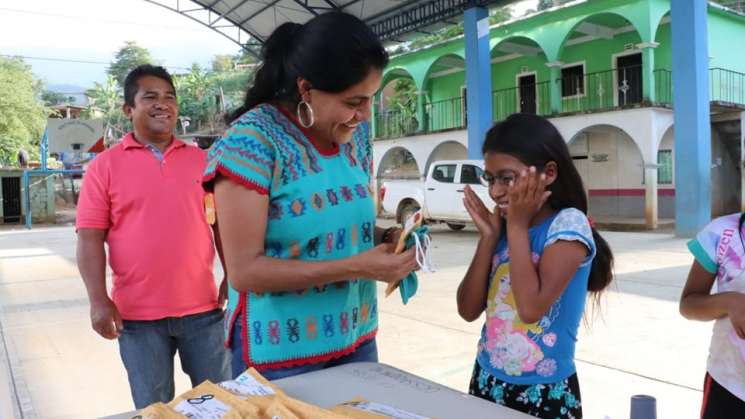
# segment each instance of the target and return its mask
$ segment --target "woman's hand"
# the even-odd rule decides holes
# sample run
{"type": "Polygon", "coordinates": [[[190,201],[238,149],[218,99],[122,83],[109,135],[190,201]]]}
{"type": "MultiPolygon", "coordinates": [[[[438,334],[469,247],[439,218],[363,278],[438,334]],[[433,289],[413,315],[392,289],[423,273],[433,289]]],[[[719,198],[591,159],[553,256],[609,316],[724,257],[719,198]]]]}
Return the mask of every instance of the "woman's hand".
{"type": "Polygon", "coordinates": [[[361,277],[376,280],[387,283],[394,283],[403,279],[417,267],[415,256],[415,249],[412,248],[400,254],[393,254],[395,244],[385,243],[375,247],[352,258],[361,277]]]}

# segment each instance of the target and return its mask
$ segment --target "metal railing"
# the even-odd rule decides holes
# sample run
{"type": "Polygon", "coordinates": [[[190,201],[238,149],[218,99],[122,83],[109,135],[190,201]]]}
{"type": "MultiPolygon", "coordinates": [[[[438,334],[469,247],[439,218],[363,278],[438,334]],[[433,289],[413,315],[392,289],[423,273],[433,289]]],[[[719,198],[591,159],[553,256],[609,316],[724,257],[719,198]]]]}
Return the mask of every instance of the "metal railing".
{"type": "MultiPolygon", "coordinates": [[[[562,78],[555,81],[560,84],[562,113],[603,111],[637,105],[644,102],[643,85],[643,75],[641,66],[631,66],[618,69],[614,69],[562,78]]],[[[535,84],[492,91],[493,121],[499,121],[514,113],[527,112],[545,116],[551,115],[551,81],[546,81],[535,84]]],[[[745,73],[719,68],[710,68],[709,73],[710,101],[726,106],[745,106],[745,73]]],[[[426,132],[465,128],[467,124],[466,100],[462,96],[429,103],[425,107],[426,132]]],[[[395,138],[414,134],[421,128],[416,118],[409,111],[405,115],[398,111],[386,111],[376,116],[376,138],[395,138]]],[[[667,69],[657,69],[653,71],[655,97],[654,104],[672,106],[673,96],[672,71],[667,69]]]]}
{"type": "Polygon", "coordinates": [[[710,101],[738,105],[745,105],[745,74],[720,68],[711,68],[709,71],[710,97],[710,101]]]}
{"type": "Polygon", "coordinates": [[[511,88],[495,90],[492,94],[493,120],[498,121],[502,120],[512,114],[517,112],[530,113],[541,115],[547,115],[551,114],[550,99],[550,81],[545,81],[534,84],[511,88]]]}
{"type": "Polygon", "coordinates": [[[562,112],[582,112],[611,109],[641,103],[643,99],[642,87],[643,79],[641,66],[631,66],[618,69],[614,69],[574,76],[565,77],[561,79],[562,107],[562,112]]]}
{"type": "Polygon", "coordinates": [[[673,98],[672,93],[672,71],[665,69],[654,70],[655,90],[655,102],[659,104],[672,105],[673,98]]]}
{"type": "MultiPolygon", "coordinates": [[[[732,105],[745,106],[745,73],[719,68],[711,68],[709,71],[709,89],[710,101],[726,105],[732,105]]],[[[658,69],[654,71],[655,82],[656,102],[660,104],[673,105],[672,71],[665,69],[658,69]]]]}
{"type": "Polygon", "coordinates": [[[465,98],[461,97],[455,97],[449,99],[432,102],[426,105],[426,112],[428,121],[427,130],[431,132],[452,129],[461,129],[466,127],[466,115],[465,98]]]}
{"type": "Polygon", "coordinates": [[[386,110],[381,113],[375,115],[375,130],[374,139],[391,138],[396,138],[413,134],[418,130],[419,126],[415,116],[408,112],[386,110]]]}

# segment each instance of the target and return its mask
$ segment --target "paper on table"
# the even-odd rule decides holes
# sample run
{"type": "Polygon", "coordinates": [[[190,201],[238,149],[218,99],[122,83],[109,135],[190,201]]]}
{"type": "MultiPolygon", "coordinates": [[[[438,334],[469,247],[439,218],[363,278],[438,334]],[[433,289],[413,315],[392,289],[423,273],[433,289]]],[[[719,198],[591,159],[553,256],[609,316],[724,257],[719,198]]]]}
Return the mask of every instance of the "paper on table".
{"type": "Polygon", "coordinates": [[[210,394],[205,394],[198,398],[193,398],[185,400],[176,405],[174,409],[179,413],[188,417],[189,418],[212,419],[220,419],[222,418],[231,411],[231,407],[214,398],[214,396],[210,394]]]}
{"type": "Polygon", "coordinates": [[[223,388],[237,395],[245,397],[252,396],[269,396],[277,393],[271,384],[267,382],[262,382],[259,375],[252,368],[243,373],[234,380],[226,381],[219,384],[223,388]]]}
{"type": "Polygon", "coordinates": [[[378,403],[363,400],[361,401],[354,401],[342,404],[348,406],[368,412],[369,412],[390,417],[394,419],[430,419],[430,418],[411,413],[400,409],[378,403]]]}
{"type": "Polygon", "coordinates": [[[168,404],[168,406],[180,413],[188,417],[224,419],[243,418],[260,418],[260,408],[257,406],[239,398],[215,384],[209,381],[205,381],[196,387],[179,396],[168,404]]]}

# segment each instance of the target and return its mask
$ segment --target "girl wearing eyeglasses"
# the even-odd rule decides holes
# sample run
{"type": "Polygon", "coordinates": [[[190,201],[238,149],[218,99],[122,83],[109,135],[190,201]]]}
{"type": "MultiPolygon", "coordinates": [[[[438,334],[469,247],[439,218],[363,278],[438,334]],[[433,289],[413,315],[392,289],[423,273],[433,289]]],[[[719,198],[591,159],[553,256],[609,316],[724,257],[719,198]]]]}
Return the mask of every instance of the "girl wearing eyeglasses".
{"type": "Polygon", "coordinates": [[[587,217],[587,199],[581,178],[574,165],[565,142],[557,130],[548,120],[535,115],[515,114],[489,129],[483,147],[485,165],[484,180],[488,184],[490,196],[496,205],[490,210],[470,188],[466,187],[464,203],[481,235],[474,257],[457,293],[458,312],[467,322],[475,321],[485,310],[486,319],[478,345],[477,357],[469,389],[471,394],[541,418],[582,418],[580,390],[574,360],[576,339],[588,292],[592,293],[597,306],[599,293],[611,283],[613,257],[609,246],[593,227],[587,217]]]}

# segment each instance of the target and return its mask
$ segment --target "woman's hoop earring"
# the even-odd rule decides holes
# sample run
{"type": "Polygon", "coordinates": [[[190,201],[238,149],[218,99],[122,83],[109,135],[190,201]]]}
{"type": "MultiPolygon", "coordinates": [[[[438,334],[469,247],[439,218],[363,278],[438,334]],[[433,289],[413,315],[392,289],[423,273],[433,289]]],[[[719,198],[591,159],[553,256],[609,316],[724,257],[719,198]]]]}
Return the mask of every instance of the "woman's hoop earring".
{"type": "Polygon", "coordinates": [[[308,103],[302,100],[298,104],[296,110],[297,118],[300,125],[304,128],[309,128],[313,126],[314,122],[314,113],[312,107],[308,103]],[[308,115],[309,121],[304,121],[301,109],[304,105],[307,111],[308,115]]]}

